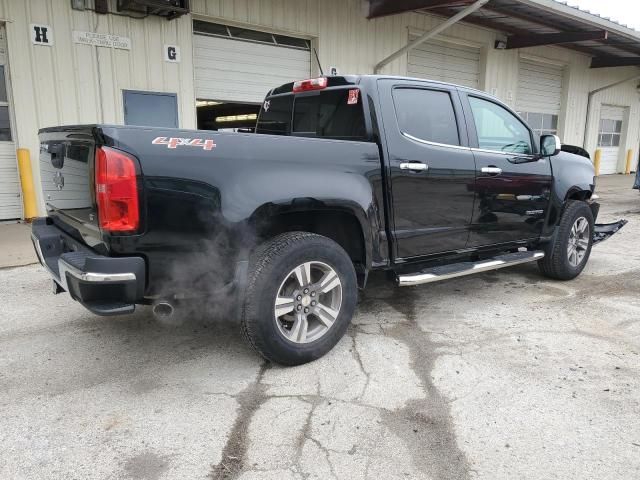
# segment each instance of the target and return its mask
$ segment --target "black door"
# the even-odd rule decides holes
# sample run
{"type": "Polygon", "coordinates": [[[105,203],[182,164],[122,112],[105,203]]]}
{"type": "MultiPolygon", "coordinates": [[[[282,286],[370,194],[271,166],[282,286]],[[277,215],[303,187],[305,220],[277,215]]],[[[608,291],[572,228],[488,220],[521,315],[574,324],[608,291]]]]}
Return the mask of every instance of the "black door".
{"type": "Polygon", "coordinates": [[[131,125],[172,128],[178,128],[178,119],[177,96],[173,93],[164,93],[152,92],[123,90],[125,125],[131,125]]]}
{"type": "Polygon", "coordinates": [[[461,105],[456,90],[438,84],[393,80],[381,80],[380,90],[387,151],[393,233],[395,240],[395,258],[402,259],[464,249],[467,242],[473,207],[474,195],[473,191],[475,168],[473,155],[468,146],[461,105]]]}
{"type": "Polygon", "coordinates": [[[516,114],[494,100],[470,94],[462,94],[463,106],[471,112],[466,116],[470,140],[476,164],[475,205],[469,242],[470,247],[505,243],[536,238],[540,235],[549,203],[552,181],[551,165],[548,158],[536,159],[537,147],[531,130],[516,114]]]}

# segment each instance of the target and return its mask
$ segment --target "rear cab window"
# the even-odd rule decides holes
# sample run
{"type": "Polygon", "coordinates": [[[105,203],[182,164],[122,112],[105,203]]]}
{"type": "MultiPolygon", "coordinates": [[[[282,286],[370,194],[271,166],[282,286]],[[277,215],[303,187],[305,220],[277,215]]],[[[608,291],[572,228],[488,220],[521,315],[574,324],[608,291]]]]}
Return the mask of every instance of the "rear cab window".
{"type": "Polygon", "coordinates": [[[307,92],[278,94],[269,96],[264,102],[257,121],[256,133],[358,141],[368,141],[362,95],[358,87],[353,85],[307,92]]]}

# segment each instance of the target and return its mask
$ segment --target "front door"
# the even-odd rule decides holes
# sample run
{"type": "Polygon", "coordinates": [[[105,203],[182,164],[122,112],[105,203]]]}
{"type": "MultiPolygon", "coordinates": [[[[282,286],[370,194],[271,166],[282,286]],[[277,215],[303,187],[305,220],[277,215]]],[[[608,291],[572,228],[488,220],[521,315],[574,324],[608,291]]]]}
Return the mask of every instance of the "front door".
{"type": "Polygon", "coordinates": [[[173,93],[167,93],[123,90],[124,120],[125,125],[132,125],[156,127],[175,128],[179,128],[177,100],[177,95],[173,93]]]}
{"type": "Polygon", "coordinates": [[[625,113],[625,108],[612,106],[602,105],[598,135],[598,147],[601,151],[601,161],[599,175],[614,174],[618,172],[618,163],[620,156],[620,149],[625,113]]]}
{"type": "Polygon", "coordinates": [[[391,207],[396,260],[464,249],[467,243],[474,198],[473,190],[475,170],[473,154],[468,147],[461,105],[455,88],[427,82],[394,80],[380,80],[380,90],[387,151],[391,207]]]}
{"type": "Polygon", "coordinates": [[[546,157],[535,161],[537,150],[531,129],[514,113],[492,99],[470,94],[462,94],[463,104],[470,113],[467,118],[476,165],[475,204],[469,246],[474,247],[538,238],[542,230],[550,199],[552,180],[550,160],[546,157]]]}

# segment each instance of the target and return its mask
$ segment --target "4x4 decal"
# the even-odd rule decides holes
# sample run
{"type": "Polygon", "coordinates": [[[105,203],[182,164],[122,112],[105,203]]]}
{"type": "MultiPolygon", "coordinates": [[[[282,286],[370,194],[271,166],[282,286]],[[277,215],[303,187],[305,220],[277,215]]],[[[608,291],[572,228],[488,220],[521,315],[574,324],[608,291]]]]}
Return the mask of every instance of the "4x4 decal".
{"type": "Polygon", "coordinates": [[[179,146],[184,146],[199,147],[205,150],[210,151],[217,146],[213,140],[209,139],[193,138],[195,139],[174,137],[169,138],[165,137],[156,137],[152,142],[152,144],[157,145],[166,145],[170,149],[175,149],[179,146]]]}

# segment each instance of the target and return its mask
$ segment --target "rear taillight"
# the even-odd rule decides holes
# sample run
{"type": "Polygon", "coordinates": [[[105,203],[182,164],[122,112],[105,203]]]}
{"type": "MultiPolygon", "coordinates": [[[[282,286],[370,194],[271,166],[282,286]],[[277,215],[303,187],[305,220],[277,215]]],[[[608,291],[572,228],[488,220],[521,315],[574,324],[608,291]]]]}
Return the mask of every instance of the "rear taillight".
{"type": "Polygon", "coordinates": [[[326,88],[328,84],[328,79],[325,77],[320,77],[318,78],[296,81],[293,86],[293,92],[297,93],[306,91],[319,90],[326,88]]]}
{"type": "Polygon", "coordinates": [[[96,188],[96,199],[100,228],[109,232],[132,232],[137,230],[139,226],[139,208],[137,178],[134,159],[120,151],[107,147],[101,147],[96,150],[95,176],[96,188]]]}

